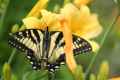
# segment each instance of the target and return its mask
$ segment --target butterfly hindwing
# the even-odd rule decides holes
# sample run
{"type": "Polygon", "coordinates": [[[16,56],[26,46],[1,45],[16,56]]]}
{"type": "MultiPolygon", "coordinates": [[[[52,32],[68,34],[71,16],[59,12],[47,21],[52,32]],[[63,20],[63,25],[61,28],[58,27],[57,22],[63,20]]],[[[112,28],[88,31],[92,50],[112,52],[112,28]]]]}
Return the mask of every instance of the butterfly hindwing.
{"type": "Polygon", "coordinates": [[[74,35],[73,36],[73,52],[75,55],[78,54],[82,53],[91,52],[92,51],[92,47],[90,43],[86,40],[78,36],[74,35]]]}

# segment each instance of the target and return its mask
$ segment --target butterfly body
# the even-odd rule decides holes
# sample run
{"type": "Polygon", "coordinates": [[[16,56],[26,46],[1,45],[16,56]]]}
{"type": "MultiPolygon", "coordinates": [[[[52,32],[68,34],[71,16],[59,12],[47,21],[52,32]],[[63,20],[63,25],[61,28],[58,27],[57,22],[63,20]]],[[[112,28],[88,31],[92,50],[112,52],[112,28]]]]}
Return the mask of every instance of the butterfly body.
{"type": "MultiPolygon", "coordinates": [[[[53,71],[58,68],[59,68],[60,64],[63,64],[61,63],[65,62],[65,58],[64,49],[65,43],[62,32],[56,31],[49,32],[47,27],[47,29],[43,31],[44,30],[32,29],[27,29],[23,31],[18,32],[10,34],[9,42],[10,46],[14,47],[18,49],[23,52],[25,52],[25,54],[29,60],[32,65],[33,69],[37,70],[39,69],[43,69],[51,71],[53,71]]],[[[90,52],[92,49],[90,44],[85,40],[84,39],[77,36],[73,35],[73,49],[74,55],[76,55],[80,53],[90,52]]]]}

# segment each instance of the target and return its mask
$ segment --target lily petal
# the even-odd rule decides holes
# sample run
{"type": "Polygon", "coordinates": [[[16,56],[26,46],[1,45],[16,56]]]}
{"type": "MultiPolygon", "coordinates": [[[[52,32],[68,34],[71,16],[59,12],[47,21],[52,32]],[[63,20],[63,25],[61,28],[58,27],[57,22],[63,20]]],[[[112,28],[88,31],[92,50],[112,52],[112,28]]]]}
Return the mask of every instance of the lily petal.
{"type": "Polygon", "coordinates": [[[60,14],[53,13],[44,9],[42,11],[41,9],[42,18],[44,22],[49,28],[50,31],[60,31],[61,27],[60,29],[59,18],[60,14]]]}
{"type": "Polygon", "coordinates": [[[97,36],[102,32],[102,28],[98,20],[98,18],[96,14],[94,14],[90,13],[90,11],[88,7],[84,5],[81,5],[80,9],[76,8],[73,4],[69,3],[65,5],[63,9],[61,9],[61,14],[65,15],[65,17],[68,22],[69,27],[73,33],[79,36],[89,39],[93,38],[97,36]]]}
{"type": "Polygon", "coordinates": [[[23,19],[23,22],[26,28],[29,29],[43,29],[47,26],[43,23],[43,21],[35,17],[30,17],[23,19]]]}

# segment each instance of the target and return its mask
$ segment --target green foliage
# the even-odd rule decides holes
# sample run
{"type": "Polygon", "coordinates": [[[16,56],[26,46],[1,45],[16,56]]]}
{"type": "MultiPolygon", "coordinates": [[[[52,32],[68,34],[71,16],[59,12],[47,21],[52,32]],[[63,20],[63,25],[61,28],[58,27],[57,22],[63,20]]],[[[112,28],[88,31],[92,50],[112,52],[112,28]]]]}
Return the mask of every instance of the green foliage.
{"type": "MultiPolygon", "coordinates": [[[[22,54],[18,54],[21,52],[16,52],[15,50],[16,56],[12,55],[12,58],[9,58],[12,53],[12,49],[10,47],[9,49],[8,43],[7,41],[9,32],[16,32],[22,24],[21,22],[24,17],[25,17],[36,2],[38,0],[29,0],[31,1],[25,0],[0,0],[0,76],[2,76],[2,78],[0,79],[9,80],[48,80],[48,79],[51,75],[52,79],[59,80],[75,80],[73,79],[80,80],[84,80],[85,76],[86,73],[83,71],[87,69],[91,59],[94,54],[86,54],[80,55],[76,57],[77,59],[78,64],[82,64],[82,68],[80,65],[76,70],[76,74],[74,75],[72,75],[69,71],[67,67],[60,67],[60,70],[56,71],[55,74],[48,74],[48,72],[46,71],[33,71],[30,66],[32,66],[23,58],[22,54]],[[10,61],[10,65],[7,63],[4,62],[10,61]],[[13,25],[16,24],[18,25],[13,25]],[[11,69],[12,67],[12,71],[11,69]]],[[[105,39],[104,44],[101,48],[101,50],[97,56],[94,64],[92,65],[95,65],[91,67],[90,70],[96,72],[94,73],[90,73],[90,76],[86,76],[90,79],[88,80],[108,80],[108,79],[111,75],[115,75],[118,74],[119,76],[120,68],[120,60],[119,56],[120,56],[119,52],[120,46],[120,36],[116,36],[116,30],[114,29],[113,28],[110,34],[109,32],[107,39],[105,39]],[[107,59],[108,63],[109,61],[110,66],[109,67],[107,62],[103,62],[102,65],[101,62],[103,59],[107,59]],[[101,63],[100,69],[97,69],[100,64],[101,63]],[[110,74],[109,69],[110,67],[111,72],[110,74]],[[106,68],[105,66],[106,64],[106,68]],[[112,64],[112,68],[111,66],[112,64]]],[[[103,24],[103,34],[101,34],[101,36],[96,39],[99,43],[103,38],[103,35],[113,22],[114,17],[116,17],[116,15],[114,13],[116,9],[116,5],[114,4],[113,0],[95,0],[90,6],[93,11],[93,12],[97,12],[99,18],[101,21],[102,26],[103,24]]],[[[50,0],[50,2],[48,8],[50,10],[58,10],[61,6],[63,2],[62,1],[64,0],[58,0],[60,1],[54,0],[50,0]],[[59,4],[56,8],[54,8],[54,5],[56,5],[56,3],[59,4]]],[[[120,6],[120,0],[116,0],[117,4],[117,6],[120,6]]],[[[114,25],[114,27],[118,27],[118,25],[114,25]]],[[[65,0],[68,1],[70,0],[65,0]]]]}
{"type": "MultiPolygon", "coordinates": [[[[73,75],[68,75],[69,71],[64,67],[60,67],[62,68],[57,72],[54,74],[55,73],[50,73],[47,71],[42,70],[38,71],[28,71],[23,74],[21,79],[24,80],[55,80],[53,79],[58,80],[85,80],[85,73],[83,71],[82,66],[79,65],[76,70],[74,75],[72,76],[73,75]],[[72,78],[73,76],[74,78],[74,79],[72,78]]],[[[108,80],[109,72],[109,66],[107,61],[103,61],[101,65],[97,76],[94,75],[93,73],[90,74],[89,79],[89,80],[108,80]],[[95,78],[97,77],[97,79],[95,78]]],[[[6,80],[18,80],[18,77],[12,73],[10,66],[8,63],[5,63],[3,67],[3,79],[6,80]]]]}
{"type": "MultiPolygon", "coordinates": [[[[3,29],[3,26],[2,28],[4,21],[4,20],[6,13],[8,5],[10,0],[0,0],[0,28],[1,32],[3,29]]],[[[2,32],[1,33],[0,31],[0,36],[2,36],[2,32]]]]}
{"type": "Polygon", "coordinates": [[[57,71],[56,72],[53,77],[55,77],[55,80],[74,80],[73,76],[66,66],[61,66],[61,68],[57,71]]]}
{"type": "Polygon", "coordinates": [[[43,72],[39,71],[28,71],[30,72],[26,72],[23,76],[22,79],[25,80],[48,80],[48,72],[46,71],[43,72]]]}

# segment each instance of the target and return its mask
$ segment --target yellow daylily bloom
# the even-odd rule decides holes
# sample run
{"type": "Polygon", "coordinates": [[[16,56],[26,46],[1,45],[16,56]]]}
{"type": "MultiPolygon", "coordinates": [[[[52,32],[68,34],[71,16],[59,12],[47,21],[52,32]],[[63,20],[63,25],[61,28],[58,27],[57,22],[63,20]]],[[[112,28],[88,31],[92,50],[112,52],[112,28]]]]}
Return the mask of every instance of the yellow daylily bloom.
{"type": "MultiPolygon", "coordinates": [[[[46,26],[49,26],[49,30],[52,31],[62,31],[59,23],[60,22],[59,18],[61,17],[62,14],[64,16],[66,21],[67,21],[67,24],[69,28],[72,32],[74,34],[84,38],[88,40],[92,38],[94,38],[98,36],[102,31],[102,28],[98,20],[98,18],[96,14],[94,14],[90,13],[90,11],[88,7],[84,5],[81,5],[80,9],[76,7],[71,3],[66,4],[62,9],[61,8],[60,14],[53,13],[46,10],[45,9],[41,10],[42,19],[41,17],[41,19],[29,18],[29,17],[23,20],[24,24],[30,28],[33,26],[34,28],[43,29],[45,25],[46,26]]],[[[93,52],[94,51],[98,50],[99,47],[97,43],[94,42],[94,44],[91,44],[93,48],[93,52]]]]}
{"type": "MultiPolygon", "coordinates": [[[[98,20],[98,19],[97,15],[90,12],[89,8],[85,5],[81,5],[81,6],[82,7],[78,8],[71,3],[69,3],[65,5],[61,10],[61,15],[62,13],[65,17],[67,21],[69,29],[71,29],[72,33],[79,36],[84,38],[88,40],[96,37],[102,32],[102,28],[98,20]]],[[[98,44],[92,41],[91,46],[92,44],[93,51],[97,51],[99,48],[98,44]]]]}
{"type": "MultiPolygon", "coordinates": [[[[64,15],[66,20],[67,20],[68,25],[72,32],[73,33],[84,38],[89,39],[93,38],[97,36],[101,33],[102,29],[102,28],[98,20],[98,18],[96,14],[94,14],[90,13],[90,11],[88,7],[84,5],[81,5],[80,9],[76,7],[71,3],[66,4],[61,10],[61,13],[59,14],[53,13],[46,10],[41,10],[42,20],[41,20],[42,22],[39,21],[35,19],[34,20],[30,18],[29,17],[29,21],[33,22],[31,23],[36,22],[35,26],[36,25],[41,25],[41,23],[43,23],[50,27],[50,30],[55,31],[53,30],[57,31],[60,31],[60,28],[59,19],[58,19],[60,15],[64,15]]],[[[24,19],[23,23],[25,21],[24,19]]],[[[30,22],[29,25],[31,24],[30,22]]]]}
{"type": "Polygon", "coordinates": [[[61,14],[57,14],[50,12],[46,10],[43,10],[41,11],[42,17],[46,24],[51,27],[50,30],[54,31],[54,30],[58,31],[62,31],[60,29],[59,20],[60,19],[58,19],[60,15],[64,15],[66,20],[67,20],[68,25],[72,32],[73,33],[84,38],[89,39],[93,38],[97,36],[101,33],[102,29],[102,28],[98,20],[98,18],[96,14],[91,14],[89,8],[87,6],[83,5],[82,5],[80,9],[76,8],[73,4],[69,3],[70,4],[66,4],[64,7],[64,8],[61,9],[61,14]]]}
{"type": "Polygon", "coordinates": [[[23,20],[24,24],[25,25],[29,28],[32,28],[43,29],[47,26],[48,26],[50,31],[62,31],[63,33],[66,44],[65,47],[66,63],[67,61],[68,66],[72,72],[75,70],[76,66],[77,66],[73,56],[72,49],[72,37],[71,39],[72,34],[74,34],[84,38],[88,40],[93,47],[93,51],[97,50],[100,47],[93,41],[89,41],[92,37],[93,38],[94,38],[100,34],[102,30],[102,28],[99,22],[98,23],[98,18],[96,14],[91,13],[89,9],[86,5],[80,5],[80,7],[78,8],[74,5],[71,3],[66,4],[62,9],[61,9],[59,14],[53,13],[46,10],[45,9],[41,10],[41,14],[42,18],[40,19],[34,17],[34,16],[31,18],[29,17],[23,20]],[[61,16],[63,16],[65,21],[65,25],[63,24],[61,24],[61,19],[60,21],[61,16]]]}
{"type": "Polygon", "coordinates": [[[66,4],[64,7],[64,8],[61,9],[61,14],[65,14],[63,15],[67,18],[66,19],[68,22],[69,27],[73,33],[84,38],[90,39],[95,37],[99,35],[101,33],[102,29],[102,28],[98,20],[98,18],[96,14],[90,13],[90,11],[88,7],[84,5],[81,5],[80,9],[76,8],[73,4],[69,3],[70,4],[66,4]]]}

